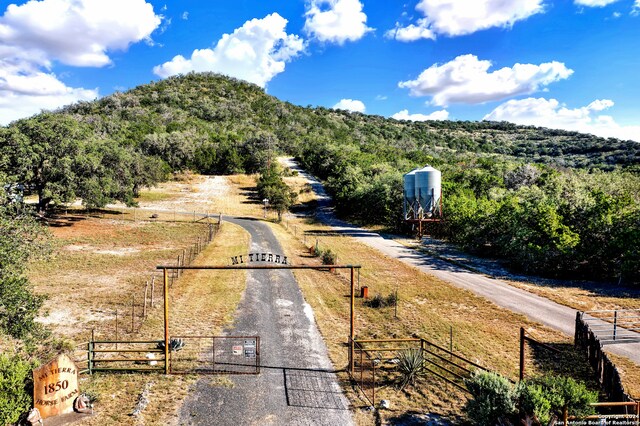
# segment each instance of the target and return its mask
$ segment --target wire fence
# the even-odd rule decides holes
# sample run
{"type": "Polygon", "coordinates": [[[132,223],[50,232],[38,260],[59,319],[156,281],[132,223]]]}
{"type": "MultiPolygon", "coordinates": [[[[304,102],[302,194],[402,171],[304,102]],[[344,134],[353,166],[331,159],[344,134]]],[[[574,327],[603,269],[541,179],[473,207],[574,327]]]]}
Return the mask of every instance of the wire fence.
{"type": "Polygon", "coordinates": [[[66,208],[64,211],[65,215],[84,215],[97,218],[139,222],[137,221],[158,222],[205,222],[209,219],[215,219],[219,222],[222,214],[211,211],[201,211],[181,209],[164,209],[140,207],[111,206],[103,209],[66,208]]]}
{"type": "MultiPolygon", "coordinates": [[[[115,341],[119,338],[119,331],[124,331],[133,334],[137,333],[152,309],[161,304],[163,287],[163,276],[157,271],[152,271],[147,280],[144,281],[144,285],[139,287],[137,291],[131,294],[131,302],[121,312],[115,311],[115,341]]],[[[216,236],[219,224],[210,223],[205,231],[189,246],[177,254],[174,262],[168,263],[177,266],[190,266],[198,256],[216,236]]],[[[175,269],[167,270],[168,274],[169,287],[172,288],[175,282],[182,276],[183,270],[175,269]]]]}
{"type": "MultiPolygon", "coordinates": [[[[108,315],[112,318],[111,323],[106,323],[96,334],[96,330],[92,330],[92,340],[95,340],[95,334],[102,335],[102,340],[109,341],[114,350],[118,350],[119,342],[128,339],[132,339],[138,333],[153,309],[162,306],[163,276],[158,270],[152,270],[146,279],[142,279],[135,285],[136,289],[130,294],[129,301],[122,304],[108,315]]],[[[175,255],[175,261],[167,263],[177,266],[190,266],[201,252],[214,240],[219,229],[221,216],[196,212],[189,213],[190,221],[204,223],[206,227],[193,243],[179,251],[175,255]],[[216,219],[214,223],[208,222],[200,222],[204,219],[208,221],[212,218],[216,219]]],[[[86,354],[86,342],[76,348],[74,360],[82,365],[81,369],[89,371],[89,365],[86,354]]],[[[174,269],[168,271],[169,286],[172,288],[184,271],[174,269]]],[[[125,220],[127,216],[132,220],[144,220],[137,212],[130,211],[126,217],[116,212],[111,214],[121,220],[125,220]]],[[[102,211],[100,215],[105,218],[109,217],[108,212],[102,211]]],[[[146,213],[156,214],[158,212],[145,210],[146,213]]],[[[172,216],[168,216],[168,221],[172,221],[172,216]]]]}

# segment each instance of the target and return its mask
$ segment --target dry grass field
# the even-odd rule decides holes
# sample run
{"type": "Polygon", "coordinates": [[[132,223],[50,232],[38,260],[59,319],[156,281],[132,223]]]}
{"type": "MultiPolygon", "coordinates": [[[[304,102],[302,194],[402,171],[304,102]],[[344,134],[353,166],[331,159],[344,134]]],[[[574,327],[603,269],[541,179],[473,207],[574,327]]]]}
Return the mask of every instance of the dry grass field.
{"type": "MultiPolygon", "coordinates": [[[[582,380],[589,380],[590,371],[580,355],[573,351],[572,339],[560,333],[530,321],[523,316],[498,307],[492,303],[440,280],[419,272],[397,260],[391,259],[347,237],[333,235],[327,228],[317,224],[297,223],[298,231],[303,228],[308,232],[325,232],[320,239],[320,246],[338,252],[338,264],[361,264],[360,285],[369,287],[370,296],[380,294],[386,297],[397,289],[399,299],[397,317],[393,307],[373,308],[365,305],[362,298],[356,299],[356,338],[365,339],[407,338],[419,336],[445,347],[449,346],[450,331],[453,331],[453,351],[473,361],[513,379],[518,377],[519,329],[522,325],[531,336],[542,342],[552,344],[563,351],[563,355],[552,359],[540,351],[527,350],[527,375],[550,373],[571,375],[582,380]]],[[[337,368],[345,368],[348,361],[347,343],[349,331],[349,281],[347,276],[327,272],[295,271],[308,303],[313,307],[320,330],[325,337],[332,359],[337,368]]],[[[391,409],[381,411],[382,418],[387,420],[409,411],[423,412],[428,411],[455,418],[460,412],[465,400],[464,394],[440,379],[429,377],[421,382],[420,386],[399,391],[390,385],[381,388],[376,399],[389,399],[392,405],[391,409]]],[[[274,225],[274,230],[294,261],[302,263],[318,262],[309,258],[308,250],[299,237],[293,236],[291,223],[287,232],[282,226],[274,225]]],[[[356,407],[364,408],[366,404],[357,393],[351,391],[347,393],[356,407]]],[[[307,245],[315,245],[315,238],[307,238],[307,245]]],[[[630,380],[640,379],[636,371],[630,376],[630,380]]]]}
{"type": "MultiPolygon", "coordinates": [[[[419,272],[347,237],[336,235],[328,227],[288,214],[282,224],[270,224],[293,264],[318,264],[319,259],[309,255],[309,247],[317,242],[322,249],[329,248],[338,255],[338,264],[360,264],[359,285],[368,286],[370,296],[398,294],[397,314],[393,307],[377,308],[367,307],[359,297],[356,301],[356,337],[361,338],[398,338],[419,336],[446,347],[451,343],[455,352],[511,378],[518,377],[518,328],[523,326],[532,337],[561,349],[564,355],[555,358],[539,350],[527,349],[527,374],[569,374],[588,380],[589,371],[581,356],[572,351],[572,339],[431,276],[419,272]]],[[[175,261],[177,255],[205,231],[204,226],[192,223],[138,222],[70,216],[51,227],[57,246],[55,258],[33,266],[30,274],[38,292],[50,296],[42,320],[58,333],[77,342],[85,341],[94,327],[98,336],[113,337],[115,309],[126,312],[133,293],[140,294],[156,265],[175,261]]],[[[177,424],[177,410],[196,377],[134,374],[97,374],[82,379],[81,388],[98,393],[97,415],[80,423],[86,425],[111,424],[177,424]],[[146,387],[151,402],[140,417],[130,417],[139,395],[146,387]]],[[[186,271],[171,289],[171,335],[216,334],[231,320],[245,285],[244,276],[236,272],[186,271]]],[[[226,177],[185,176],[143,194],[140,201],[141,207],[164,209],[188,208],[238,216],[263,217],[263,205],[251,196],[256,177],[238,175],[226,177]]],[[[347,275],[320,271],[295,271],[307,303],[311,305],[335,367],[341,370],[347,366],[347,341],[349,330],[349,283],[347,275]]],[[[377,398],[391,400],[391,409],[379,411],[382,422],[397,418],[408,412],[433,412],[456,419],[466,398],[462,392],[440,380],[429,377],[401,392],[390,383],[380,389],[377,398]]],[[[195,264],[226,264],[229,255],[247,250],[248,235],[235,225],[224,222],[215,240],[196,259],[195,264]]],[[[159,339],[162,331],[162,311],[156,307],[133,335],[127,335],[127,325],[120,330],[120,337],[159,339]]],[[[373,424],[375,418],[358,392],[348,384],[346,372],[340,374],[345,391],[354,407],[357,425],[373,424]]],[[[640,395],[640,372],[633,364],[617,359],[630,392],[640,395]]],[[[285,180],[299,196],[299,202],[310,202],[314,197],[302,178],[291,176],[285,180]]],[[[211,378],[211,386],[226,386],[230,383],[223,378],[211,378]]]]}
{"type": "MultiPolygon", "coordinates": [[[[37,292],[48,296],[40,321],[47,325],[56,335],[73,344],[87,341],[93,329],[97,339],[114,339],[116,330],[116,310],[119,316],[118,339],[145,339],[157,340],[163,337],[161,276],[155,269],[158,264],[175,264],[177,257],[208,231],[208,225],[201,223],[176,223],[151,221],[148,214],[122,218],[128,220],[104,219],[104,214],[88,215],[77,209],[49,223],[55,246],[54,255],[48,260],[31,265],[30,276],[37,292]],[[155,272],[155,309],[148,308],[148,316],[143,322],[140,317],[144,285],[155,272]],[[131,310],[132,294],[137,297],[136,305],[135,330],[131,330],[131,310]]],[[[161,425],[177,423],[177,410],[195,377],[139,374],[99,374],[81,377],[81,389],[99,395],[96,415],[79,423],[88,425],[107,424],[150,424],[161,425]],[[143,389],[148,389],[150,404],[139,417],[130,416],[143,389]]],[[[216,335],[231,319],[244,289],[245,280],[242,273],[226,273],[187,271],[174,284],[170,292],[172,322],[170,329],[172,335],[199,334],[216,335]]],[[[189,176],[143,193],[140,202],[141,208],[154,209],[188,208],[203,211],[215,205],[229,193],[225,178],[206,179],[200,176],[189,176]]],[[[240,228],[229,223],[223,223],[216,238],[195,260],[193,264],[218,264],[228,261],[228,254],[246,250],[249,236],[240,228]]],[[[214,378],[212,384],[227,384],[224,379],[214,378]]]]}
{"type": "MultiPolygon", "coordinates": [[[[100,219],[82,216],[66,216],[51,227],[56,247],[53,257],[44,262],[33,265],[29,274],[37,292],[48,296],[45,306],[46,314],[40,319],[56,332],[85,342],[92,328],[100,335],[111,329],[110,323],[115,320],[115,309],[122,315],[130,309],[132,295],[142,297],[145,281],[149,280],[157,265],[175,261],[178,255],[208,229],[202,224],[179,223],[129,222],[100,219]]],[[[156,285],[156,292],[159,296],[160,287],[156,285]]]]}
{"type": "MultiPolygon", "coordinates": [[[[196,381],[196,376],[132,374],[113,374],[99,373],[85,379],[82,386],[102,396],[97,409],[97,415],[80,423],[82,425],[127,424],[163,425],[178,424],[178,410],[187,394],[190,385],[196,381]],[[136,405],[138,396],[147,386],[149,404],[139,416],[133,418],[130,414],[136,405]]],[[[202,335],[218,335],[224,326],[230,322],[245,286],[245,273],[234,271],[187,271],[174,284],[170,292],[170,332],[171,336],[202,335]]],[[[223,264],[228,260],[227,254],[245,250],[248,245],[248,234],[234,224],[223,223],[217,238],[198,257],[192,265],[223,264]]],[[[135,337],[139,340],[154,339],[162,339],[163,313],[160,304],[158,309],[152,311],[135,337]]],[[[227,385],[227,381],[221,377],[211,377],[212,385],[227,385]]]]}

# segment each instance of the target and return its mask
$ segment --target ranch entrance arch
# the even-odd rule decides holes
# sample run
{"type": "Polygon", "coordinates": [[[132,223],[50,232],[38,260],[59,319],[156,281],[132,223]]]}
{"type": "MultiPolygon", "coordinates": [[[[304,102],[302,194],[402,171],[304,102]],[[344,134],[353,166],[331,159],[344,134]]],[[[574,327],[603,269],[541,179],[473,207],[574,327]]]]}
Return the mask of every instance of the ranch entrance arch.
{"type": "Polygon", "coordinates": [[[320,266],[310,265],[262,265],[234,264],[236,265],[214,266],[179,266],[171,265],[167,266],[161,265],[157,266],[157,269],[163,271],[163,296],[164,318],[164,374],[170,374],[170,338],[169,325],[170,321],[169,314],[169,281],[168,270],[288,270],[300,270],[307,269],[316,270],[339,269],[350,269],[350,331],[348,339],[349,347],[349,364],[348,369],[350,374],[353,374],[354,368],[355,340],[354,342],[355,330],[355,270],[362,267],[359,265],[324,265],[320,266]]]}

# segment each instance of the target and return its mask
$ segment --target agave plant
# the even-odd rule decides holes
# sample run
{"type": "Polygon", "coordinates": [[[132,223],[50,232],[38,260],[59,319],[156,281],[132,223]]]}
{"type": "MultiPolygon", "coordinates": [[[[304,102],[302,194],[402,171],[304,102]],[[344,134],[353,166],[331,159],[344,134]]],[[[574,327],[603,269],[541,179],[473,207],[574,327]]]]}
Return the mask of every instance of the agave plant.
{"type": "Polygon", "coordinates": [[[421,375],[424,371],[424,357],[421,349],[411,348],[410,349],[399,351],[397,357],[398,361],[397,366],[400,376],[399,380],[400,384],[399,389],[402,390],[409,384],[413,385],[419,375],[421,375]]]}
{"type": "MultiPolygon", "coordinates": [[[[175,338],[171,338],[169,342],[169,350],[172,352],[181,350],[185,345],[185,343],[181,340],[183,339],[175,338]]],[[[165,350],[165,342],[163,341],[158,342],[158,343],[156,347],[161,350],[165,350]]]]}

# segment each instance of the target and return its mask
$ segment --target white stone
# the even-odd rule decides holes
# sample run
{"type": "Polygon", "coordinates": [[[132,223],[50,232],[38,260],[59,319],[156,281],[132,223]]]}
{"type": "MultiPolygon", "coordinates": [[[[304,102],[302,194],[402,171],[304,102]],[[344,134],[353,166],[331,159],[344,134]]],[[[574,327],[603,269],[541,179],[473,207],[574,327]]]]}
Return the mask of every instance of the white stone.
{"type": "Polygon", "coordinates": [[[147,353],[146,356],[147,359],[149,359],[148,364],[149,362],[149,365],[153,366],[157,365],[157,361],[155,359],[155,355],[152,353],[147,353]]]}

